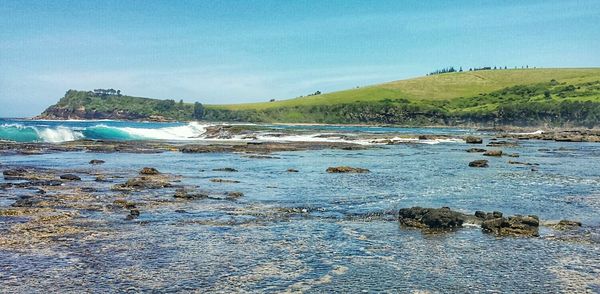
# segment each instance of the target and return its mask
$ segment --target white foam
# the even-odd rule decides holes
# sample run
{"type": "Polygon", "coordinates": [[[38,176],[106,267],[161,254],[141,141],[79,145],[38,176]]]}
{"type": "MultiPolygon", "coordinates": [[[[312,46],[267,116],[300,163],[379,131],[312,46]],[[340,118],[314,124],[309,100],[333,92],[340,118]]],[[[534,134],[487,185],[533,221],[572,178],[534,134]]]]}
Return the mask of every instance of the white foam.
{"type": "Polygon", "coordinates": [[[39,138],[44,142],[52,143],[56,143],[81,139],[84,137],[81,133],[72,129],[66,127],[48,128],[39,129],[34,127],[34,129],[37,133],[39,138]]]}
{"type": "Polygon", "coordinates": [[[145,128],[123,127],[118,127],[114,128],[125,132],[133,136],[147,139],[166,140],[191,140],[200,139],[202,134],[206,132],[206,128],[211,125],[202,124],[195,122],[191,122],[186,125],[173,127],[157,128],[145,128]]]}
{"type": "Polygon", "coordinates": [[[512,133],[510,134],[517,135],[537,135],[545,133],[543,130],[536,130],[538,131],[530,132],[520,132],[512,133]]]}
{"type": "Polygon", "coordinates": [[[386,144],[390,141],[394,143],[412,143],[427,144],[432,145],[442,143],[456,143],[463,142],[463,140],[454,138],[425,139],[425,140],[416,138],[396,137],[391,138],[386,138],[371,140],[370,143],[375,144],[386,144]]]}

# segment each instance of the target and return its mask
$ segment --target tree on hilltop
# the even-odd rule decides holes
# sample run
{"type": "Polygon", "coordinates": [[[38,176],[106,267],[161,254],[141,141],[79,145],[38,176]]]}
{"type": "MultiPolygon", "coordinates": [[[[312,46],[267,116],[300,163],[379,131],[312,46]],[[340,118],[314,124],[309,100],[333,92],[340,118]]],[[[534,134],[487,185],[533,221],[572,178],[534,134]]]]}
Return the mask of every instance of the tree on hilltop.
{"type": "Polygon", "coordinates": [[[203,106],[201,103],[197,102],[194,103],[193,118],[199,120],[200,120],[204,118],[205,111],[203,106]]]}

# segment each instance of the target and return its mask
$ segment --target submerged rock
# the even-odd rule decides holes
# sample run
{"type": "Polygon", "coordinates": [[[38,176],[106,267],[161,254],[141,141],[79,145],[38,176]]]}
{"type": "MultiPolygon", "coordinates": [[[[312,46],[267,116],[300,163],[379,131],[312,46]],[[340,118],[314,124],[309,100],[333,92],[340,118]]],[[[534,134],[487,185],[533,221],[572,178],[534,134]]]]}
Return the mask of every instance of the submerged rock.
{"type": "Polygon", "coordinates": [[[71,174],[65,174],[58,176],[61,178],[59,179],[70,181],[81,181],[81,178],[79,176],[71,174]]]}
{"type": "Polygon", "coordinates": [[[503,155],[503,151],[499,150],[488,150],[482,155],[487,156],[499,157],[503,155]]]}
{"type": "Polygon", "coordinates": [[[525,166],[539,165],[537,164],[524,162],[516,161],[512,161],[512,160],[508,162],[509,164],[516,165],[527,165],[525,166]]]}
{"type": "Polygon", "coordinates": [[[433,208],[411,207],[413,208],[404,208],[399,210],[399,215],[398,217],[400,224],[408,227],[412,227],[424,229],[449,229],[462,227],[462,225],[466,218],[465,214],[453,211],[449,207],[433,208]]]}
{"type": "Polygon", "coordinates": [[[582,223],[578,221],[564,220],[562,220],[557,223],[548,225],[548,226],[553,228],[557,230],[570,230],[580,228],[582,225],[582,223]]]}
{"type": "Polygon", "coordinates": [[[483,220],[482,227],[484,232],[492,233],[501,236],[511,236],[534,237],[539,236],[539,218],[534,215],[524,216],[517,215],[506,218],[507,217],[501,217],[483,220]]]}
{"type": "Polygon", "coordinates": [[[94,181],[99,182],[110,182],[104,175],[100,175],[96,177],[94,181]]]}
{"type": "Polygon", "coordinates": [[[466,137],[465,138],[465,142],[469,144],[481,144],[483,143],[483,139],[480,137],[472,136],[468,136],[466,137]]]}
{"type": "Polygon", "coordinates": [[[199,192],[190,189],[182,188],[178,188],[175,193],[174,198],[187,199],[189,200],[194,199],[199,199],[208,198],[208,194],[199,192]]]}
{"type": "Polygon", "coordinates": [[[140,211],[137,209],[131,209],[129,214],[126,216],[126,220],[132,220],[138,218],[140,215],[140,211]]]}
{"type": "Polygon", "coordinates": [[[28,172],[27,170],[19,168],[15,168],[17,169],[12,169],[3,171],[3,175],[5,180],[18,180],[25,179],[24,177],[28,172]]]}
{"type": "Polygon", "coordinates": [[[115,199],[112,204],[117,207],[125,208],[128,209],[132,209],[136,208],[136,204],[132,202],[130,202],[124,199],[115,199]]]}
{"type": "Polygon", "coordinates": [[[485,168],[489,166],[487,160],[476,160],[469,163],[469,167],[472,167],[485,168]]]}
{"type": "Polygon", "coordinates": [[[227,167],[225,168],[217,168],[213,169],[213,171],[217,171],[230,172],[238,172],[238,170],[233,168],[227,167]]]}
{"type": "Polygon", "coordinates": [[[113,190],[120,190],[141,189],[156,189],[168,187],[172,186],[170,182],[166,179],[161,177],[138,177],[127,180],[127,182],[113,186],[113,190]]]}
{"type": "Polygon", "coordinates": [[[236,199],[245,195],[241,192],[228,192],[224,195],[226,195],[228,199],[236,199]]]}
{"type": "Polygon", "coordinates": [[[487,151],[486,149],[478,148],[470,148],[466,150],[466,152],[473,153],[482,153],[487,151]]]}
{"type": "Polygon", "coordinates": [[[43,201],[39,198],[34,198],[30,196],[23,196],[16,200],[11,206],[14,207],[21,207],[30,208],[38,205],[38,204],[43,201]]]}
{"type": "Polygon", "coordinates": [[[501,141],[494,141],[492,142],[491,142],[486,146],[491,147],[503,146],[508,147],[517,147],[518,145],[518,143],[517,142],[501,141]]]}
{"type": "Polygon", "coordinates": [[[23,188],[37,186],[60,186],[64,183],[63,182],[59,180],[33,180],[21,183],[11,184],[15,187],[19,188],[23,188]]]}
{"type": "Polygon", "coordinates": [[[144,167],[139,173],[142,175],[157,175],[161,173],[156,169],[151,167],[144,167]]]}
{"type": "Polygon", "coordinates": [[[327,168],[326,172],[331,173],[366,173],[371,172],[367,169],[363,168],[358,168],[346,166],[339,166],[337,167],[331,167],[327,168]]]}
{"type": "Polygon", "coordinates": [[[218,178],[214,178],[209,180],[212,182],[219,183],[240,183],[240,181],[235,180],[231,180],[218,178]]]}
{"type": "Polygon", "coordinates": [[[16,168],[3,171],[3,175],[5,180],[46,180],[55,178],[55,175],[51,172],[47,171],[28,168],[16,168]]]}

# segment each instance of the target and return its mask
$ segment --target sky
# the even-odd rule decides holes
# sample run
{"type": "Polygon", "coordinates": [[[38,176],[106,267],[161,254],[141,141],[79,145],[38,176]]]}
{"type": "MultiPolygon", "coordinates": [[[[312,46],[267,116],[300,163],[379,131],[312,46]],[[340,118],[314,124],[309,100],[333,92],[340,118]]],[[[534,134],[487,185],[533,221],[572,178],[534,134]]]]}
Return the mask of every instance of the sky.
{"type": "Polygon", "coordinates": [[[0,0],[0,117],[24,117],[36,115],[63,96],[68,89],[89,90],[96,88],[116,88],[128,95],[217,104],[251,102],[291,98],[319,91],[328,92],[423,75],[436,69],[451,66],[467,68],[483,66],[600,67],[600,0],[459,1],[412,1],[355,1],[351,0],[329,1],[283,1],[277,0],[229,1],[75,0],[0,0]]]}

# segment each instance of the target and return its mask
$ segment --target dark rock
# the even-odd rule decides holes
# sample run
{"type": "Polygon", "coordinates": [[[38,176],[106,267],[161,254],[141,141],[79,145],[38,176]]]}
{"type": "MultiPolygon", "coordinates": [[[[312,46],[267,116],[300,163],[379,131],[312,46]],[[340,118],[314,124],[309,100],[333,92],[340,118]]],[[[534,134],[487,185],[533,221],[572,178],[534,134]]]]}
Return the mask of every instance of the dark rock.
{"type": "Polygon", "coordinates": [[[528,166],[535,165],[537,164],[527,163],[528,162],[512,161],[512,160],[508,162],[509,164],[516,165],[526,165],[528,166]]]}
{"type": "Polygon", "coordinates": [[[136,208],[136,204],[132,202],[130,202],[124,199],[117,199],[113,201],[113,205],[119,207],[125,208],[128,209],[134,209],[136,208]]]}
{"type": "Polygon", "coordinates": [[[142,189],[156,189],[168,187],[172,186],[166,179],[150,177],[136,177],[138,178],[133,178],[124,183],[119,185],[116,185],[112,188],[115,190],[142,189]]]}
{"type": "Polygon", "coordinates": [[[191,199],[199,199],[208,198],[208,194],[202,193],[188,189],[184,188],[180,188],[178,189],[177,189],[174,196],[175,198],[186,199],[190,200],[191,199]]]}
{"type": "Polygon", "coordinates": [[[448,229],[461,227],[466,218],[464,214],[456,212],[446,207],[437,209],[435,208],[429,208],[413,207],[411,208],[404,208],[399,210],[399,223],[405,226],[426,229],[448,229]]]}
{"type": "Polygon", "coordinates": [[[126,220],[132,220],[138,218],[140,215],[140,211],[137,209],[131,209],[129,214],[126,216],[126,220]]]}
{"type": "Polygon", "coordinates": [[[289,172],[296,173],[300,171],[296,169],[290,169],[292,168],[288,169],[287,168],[287,172],[289,172]]]}
{"type": "Polygon", "coordinates": [[[483,219],[485,219],[487,214],[485,212],[481,211],[476,211],[474,215],[475,215],[475,217],[483,219]]]}
{"type": "Polygon", "coordinates": [[[90,161],[89,164],[94,165],[98,165],[106,163],[104,162],[106,161],[94,159],[90,161]]]}
{"type": "Polygon", "coordinates": [[[26,174],[27,176],[28,172],[26,169],[18,168],[16,169],[12,169],[3,171],[3,175],[5,180],[19,180],[26,179],[26,174]]]}
{"type": "Polygon", "coordinates": [[[512,236],[535,237],[539,236],[539,219],[536,215],[524,216],[516,215],[508,218],[502,217],[484,220],[482,224],[482,228],[484,232],[492,233],[501,236],[512,236]]]}
{"type": "Polygon", "coordinates": [[[14,202],[11,206],[14,207],[23,207],[28,208],[36,206],[36,205],[42,201],[40,198],[34,198],[30,196],[22,196],[14,202]]]}
{"type": "Polygon", "coordinates": [[[111,181],[107,180],[105,176],[101,175],[100,175],[96,177],[95,180],[97,182],[109,182],[111,181]]]}
{"type": "Polygon", "coordinates": [[[219,183],[240,183],[239,181],[235,180],[222,179],[218,178],[214,178],[209,180],[212,182],[219,183]]]}
{"type": "Polygon", "coordinates": [[[151,167],[144,167],[139,173],[142,175],[157,175],[161,173],[156,169],[151,167]]]}
{"type": "Polygon", "coordinates": [[[472,167],[485,168],[489,166],[487,160],[476,160],[469,163],[469,167],[472,167]]]}
{"type": "Polygon", "coordinates": [[[483,139],[480,137],[471,136],[467,136],[466,138],[465,136],[465,142],[469,144],[481,144],[483,143],[483,139]]]}
{"type": "Polygon", "coordinates": [[[502,212],[495,211],[491,213],[487,213],[483,211],[476,211],[474,215],[478,218],[482,220],[488,220],[502,217],[502,212]]]}
{"type": "Polygon", "coordinates": [[[35,186],[60,186],[64,183],[63,182],[58,180],[31,180],[33,181],[29,181],[21,183],[13,184],[14,187],[23,188],[35,186]]]}
{"type": "Polygon", "coordinates": [[[517,142],[501,141],[494,141],[496,142],[491,142],[486,146],[491,147],[496,147],[500,146],[509,147],[514,147],[518,146],[518,144],[517,142]]]}
{"type": "Polygon", "coordinates": [[[71,174],[66,174],[62,175],[59,175],[60,179],[71,181],[81,181],[81,178],[79,176],[71,174]]]}
{"type": "Polygon", "coordinates": [[[339,166],[337,167],[331,167],[327,168],[326,172],[331,173],[366,173],[371,172],[367,169],[361,168],[357,168],[346,166],[339,166]]]}
{"type": "Polygon", "coordinates": [[[225,168],[219,168],[213,169],[213,171],[217,171],[230,172],[237,172],[239,171],[233,168],[227,167],[225,168]]]}
{"type": "Polygon", "coordinates": [[[487,151],[486,149],[478,148],[469,148],[471,149],[467,149],[466,152],[473,153],[482,153],[487,151]]]}
{"type": "Polygon", "coordinates": [[[486,151],[483,155],[486,156],[490,156],[499,157],[503,155],[503,152],[500,150],[490,150],[486,151]]]}
{"type": "Polygon", "coordinates": [[[265,155],[260,155],[252,154],[254,155],[250,155],[244,156],[245,158],[258,159],[280,159],[280,157],[265,155]]]}
{"type": "Polygon", "coordinates": [[[245,195],[241,192],[230,192],[226,193],[227,198],[233,199],[238,198],[243,196],[245,195]]]}
{"type": "Polygon", "coordinates": [[[554,140],[558,142],[583,142],[584,140],[585,139],[581,136],[575,135],[567,135],[569,136],[560,137],[556,136],[554,140]]]}

